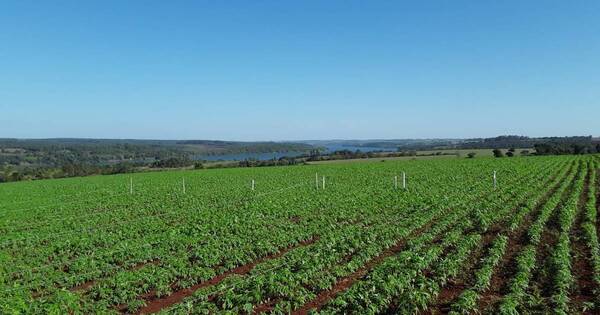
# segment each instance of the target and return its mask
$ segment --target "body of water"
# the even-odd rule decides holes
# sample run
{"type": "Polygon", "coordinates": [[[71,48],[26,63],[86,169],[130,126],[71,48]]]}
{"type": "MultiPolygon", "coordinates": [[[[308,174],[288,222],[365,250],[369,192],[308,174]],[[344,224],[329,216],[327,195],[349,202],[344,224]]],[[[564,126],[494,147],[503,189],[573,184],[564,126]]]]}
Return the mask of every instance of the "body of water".
{"type": "MultiPolygon", "coordinates": [[[[245,153],[235,154],[213,155],[199,155],[194,157],[195,160],[220,161],[218,160],[229,161],[241,161],[250,159],[259,160],[265,160],[278,159],[282,157],[295,157],[308,153],[306,152],[271,152],[269,153],[245,153]]],[[[328,153],[341,150],[347,150],[354,151],[359,150],[363,152],[384,151],[396,151],[396,148],[365,147],[334,145],[333,145],[328,147],[327,145],[325,153],[328,153]]]]}

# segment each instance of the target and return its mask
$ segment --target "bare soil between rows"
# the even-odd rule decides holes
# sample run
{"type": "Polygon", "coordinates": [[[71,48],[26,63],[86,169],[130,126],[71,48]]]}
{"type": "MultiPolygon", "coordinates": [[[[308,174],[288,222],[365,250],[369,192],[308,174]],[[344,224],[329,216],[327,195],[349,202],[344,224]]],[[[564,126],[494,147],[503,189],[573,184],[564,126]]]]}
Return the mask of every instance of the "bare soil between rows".
{"type": "MultiPolygon", "coordinates": [[[[141,297],[146,300],[146,306],[140,309],[136,314],[150,314],[158,312],[182,301],[186,298],[193,295],[198,290],[205,287],[216,285],[228,277],[235,274],[240,275],[248,274],[257,265],[266,261],[278,258],[284,255],[288,252],[296,248],[307,246],[314,243],[319,240],[318,236],[283,249],[277,253],[269,255],[244,265],[237,267],[219,275],[190,287],[178,290],[169,295],[162,297],[157,297],[156,291],[151,291],[141,297]]],[[[175,284],[172,285],[174,288],[175,284]]]]}
{"type": "MultiPolygon", "coordinates": [[[[527,231],[531,225],[551,196],[556,193],[560,186],[560,181],[550,189],[536,205],[524,218],[520,226],[509,235],[508,241],[504,255],[496,267],[491,279],[488,289],[481,293],[478,303],[477,309],[482,312],[489,309],[497,303],[504,295],[504,291],[508,285],[510,280],[516,271],[515,269],[514,260],[528,242],[527,231]]],[[[562,178],[563,181],[574,170],[572,165],[562,178]]]]}
{"type": "Polygon", "coordinates": [[[574,303],[578,311],[583,311],[585,304],[594,300],[594,294],[595,284],[593,280],[594,271],[591,262],[591,254],[585,240],[582,224],[585,218],[586,207],[590,192],[590,185],[596,184],[590,182],[591,168],[589,168],[584,183],[584,190],[580,197],[578,204],[578,212],[576,220],[570,236],[572,245],[571,252],[572,250],[573,263],[572,268],[576,286],[571,299],[574,303]]]}

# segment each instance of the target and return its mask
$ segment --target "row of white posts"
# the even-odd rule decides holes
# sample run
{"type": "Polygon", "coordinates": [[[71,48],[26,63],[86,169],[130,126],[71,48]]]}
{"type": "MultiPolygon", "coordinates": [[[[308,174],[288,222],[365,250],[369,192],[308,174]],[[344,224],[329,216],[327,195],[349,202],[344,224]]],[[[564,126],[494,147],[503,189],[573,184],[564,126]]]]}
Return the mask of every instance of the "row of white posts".
{"type": "MultiPolygon", "coordinates": [[[[319,179],[318,173],[315,173],[315,186],[318,190],[320,186],[324,190],[326,186],[326,179],[323,175],[320,182],[319,179]],[[321,181],[321,186],[320,184],[321,181]]],[[[406,181],[406,173],[402,171],[402,188],[405,189],[407,188],[406,181]]],[[[493,171],[493,188],[496,189],[497,187],[497,171],[493,171]]],[[[184,195],[186,193],[186,189],[185,178],[182,178],[182,191],[184,195]]],[[[129,190],[130,194],[133,194],[133,179],[134,178],[130,177],[130,185],[129,190]]],[[[398,176],[394,176],[394,188],[398,190],[398,176]]],[[[251,181],[251,190],[254,191],[255,189],[255,181],[253,178],[251,181]]]]}

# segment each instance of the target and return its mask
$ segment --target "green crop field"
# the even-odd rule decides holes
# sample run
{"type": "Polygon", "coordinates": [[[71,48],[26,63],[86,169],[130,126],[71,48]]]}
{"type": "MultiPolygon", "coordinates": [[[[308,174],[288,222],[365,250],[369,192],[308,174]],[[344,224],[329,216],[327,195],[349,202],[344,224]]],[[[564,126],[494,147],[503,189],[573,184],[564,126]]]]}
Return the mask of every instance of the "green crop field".
{"type": "Polygon", "coordinates": [[[466,314],[476,312],[496,314],[599,312],[600,258],[597,231],[598,170],[600,157],[588,156],[399,160],[376,162],[145,173],[0,184],[0,314],[95,314],[99,313],[240,314],[276,313],[281,314],[411,314],[466,314]],[[491,176],[497,174],[496,189],[491,176]]]}

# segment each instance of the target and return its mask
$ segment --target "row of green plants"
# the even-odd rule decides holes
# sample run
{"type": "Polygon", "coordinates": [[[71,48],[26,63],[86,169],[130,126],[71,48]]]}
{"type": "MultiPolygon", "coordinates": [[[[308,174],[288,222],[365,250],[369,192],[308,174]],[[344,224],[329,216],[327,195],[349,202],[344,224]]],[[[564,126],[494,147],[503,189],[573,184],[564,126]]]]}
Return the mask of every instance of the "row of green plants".
{"type": "MultiPolygon", "coordinates": [[[[149,202],[147,206],[170,209],[176,219],[180,219],[181,225],[173,226],[168,219],[149,217],[145,211],[141,220],[121,226],[119,222],[127,221],[122,218],[106,229],[98,229],[99,221],[84,222],[83,229],[92,224],[94,230],[93,237],[82,239],[80,233],[66,234],[61,235],[62,239],[56,237],[53,230],[48,232],[48,239],[42,231],[35,237],[35,241],[18,244],[21,257],[16,254],[10,255],[13,260],[11,267],[20,267],[13,259],[19,257],[23,263],[23,268],[14,268],[26,271],[24,277],[10,284],[28,283],[26,290],[53,294],[55,287],[69,288],[87,281],[112,275],[114,270],[127,274],[127,267],[164,256],[178,256],[177,248],[187,248],[189,244],[198,244],[203,252],[194,252],[195,257],[209,258],[218,252],[205,244],[207,239],[217,240],[216,248],[225,247],[220,252],[226,253],[226,247],[218,245],[232,242],[232,234],[247,233],[254,238],[261,238],[268,231],[257,230],[248,224],[247,228],[240,230],[244,225],[234,221],[240,221],[254,224],[259,220],[280,225],[283,230],[290,226],[286,212],[281,209],[290,206],[289,198],[269,198],[268,212],[261,209],[256,218],[237,218],[232,213],[247,215],[251,212],[250,206],[260,206],[258,202],[253,202],[248,188],[244,192],[248,198],[225,209],[219,203],[228,195],[216,195],[221,191],[236,191],[232,189],[209,189],[214,192],[205,198],[189,195],[149,195],[153,192],[149,189],[140,193],[148,195],[140,199],[152,201],[153,197],[158,197],[156,202],[149,202]],[[40,273],[36,267],[27,270],[26,266],[36,265],[36,261],[47,262],[48,257],[52,258],[54,268],[47,268],[40,273]],[[222,219],[231,226],[231,234],[220,233],[224,224],[218,220],[222,219]],[[208,202],[208,209],[198,209],[194,206],[199,202],[208,202]],[[101,249],[110,247],[110,244],[116,244],[117,253],[113,250],[103,253],[101,249]],[[67,278],[61,262],[68,262],[67,278]],[[212,231],[203,227],[202,223],[212,226],[212,231]],[[140,247],[130,246],[138,240],[140,247]],[[177,208],[173,209],[175,203],[184,203],[177,208]],[[191,208],[187,201],[195,202],[191,208]],[[213,207],[219,211],[209,211],[213,207]],[[282,203],[280,208],[275,203],[282,203]],[[100,256],[93,253],[102,252],[100,256]],[[255,236],[250,232],[257,232],[255,236]],[[216,205],[210,205],[214,201],[216,205]],[[75,234],[80,238],[74,238],[75,234]]],[[[315,211],[322,207],[332,211],[349,207],[345,200],[346,194],[341,191],[337,192],[338,200],[330,199],[329,192],[336,187],[330,184],[328,190],[315,195],[313,190],[303,190],[302,195],[308,197],[297,201],[296,205],[305,204],[307,200],[315,202],[315,211]]],[[[256,253],[249,250],[245,262],[269,252],[264,250],[256,253]]],[[[231,262],[223,264],[225,268],[237,265],[241,259],[227,255],[231,262]]],[[[286,245],[286,242],[274,241],[269,250],[273,252],[286,245]]],[[[129,210],[136,218],[141,215],[131,209],[141,209],[134,205],[129,210]]],[[[269,183],[268,173],[258,183],[269,183]]],[[[239,176],[229,176],[224,179],[239,180],[239,176]]],[[[119,212],[109,212],[114,217],[119,217],[119,212]]],[[[163,265],[171,262],[167,259],[161,259],[163,265]]],[[[137,292],[133,291],[128,296],[135,298],[137,292]]],[[[215,182],[223,185],[223,180],[219,178],[215,182]]],[[[221,187],[235,186],[231,184],[216,186],[221,187]]],[[[219,263],[219,256],[207,261],[215,260],[219,263]]],[[[391,194],[386,200],[394,200],[400,197],[390,198],[391,194]]],[[[248,243],[252,243],[254,239],[248,237],[248,243]]],[[[199,182],[206,183],[207,179],[203,178],[199,182]]],[[[255,174],[243,174],[249,178],[255,174]]],[[[297,239],[309,237],[309,235],[303,235],[297,239]]],[[[193,187],[193,182],[188,179],[188,183],[193,187]]],[[[295,239],[289,237],[288,243],[295,239]]],[[[277,174],[280,180],[282,174],[277,174]]],[[[345,214],[340,210],[340,216],[345,214]]],[[[332,216],[332,221],[338,218],[332,216]]]]}
{"type": "Polygon", "coordinates": [[[214,285],[203,288],[166,311],[172,313],[248,313],[260,305],[269,305],[268,310],[283,313],[297,311],[355,272],[365,273],[352,286],[325,305],[322,312],[357,311],[372,302],[373,313],[387,309],[422,309],[434,299],[441,286],[459,272],[474,250],[481,246],[480,237],[494,224],[508,221],[525,198],[537,199],[547,188],[545,184],[575,158],[569,157],[538,157],[529,159],[495,160],[491,159],[418,161],[248,169],[235,169],[134,174],[132,182],[127,175],[16,183],[1,188],[0,197],[0,231],[0,296],[2,313],[95,313],[118,312],[122,307],[131,312],[140,311],[154,299],[159,299],[208,280],[240,266],[261,262],[243,274],[233,274],[214,285]],[[408,176],[408,190],[394,189],[393,178],[405,171],[408,176]],[[400,251],[364,270],[364,266],[402,242],[400,251]],[[393,285],[378,281],[394,274],[395,266],[404,266],[406,273],[393,278],[393,285]],[[315,173],[327,178],[326,190],[315,188],[315,173]],[[490,176],[495,169],[499,175],[499,187],[494,191],[490,176]],[[433,277],[417,277],[420,271],[429,271],[433,277]],[[18,203],[24,196],[30,196],[28,203],[18,203]],[[420,285],[411,297],[404,294],[420,285]],[[282,257],[268,258],[283,251],[287,252],[282,257]],[[251,179],[256,181],[255,191],[250,188],[251,179]],[[372,291],[373,283],[382,291],[372,291]]]}
{"type": "MultiPolygon", "coordinates": [[[[502,226],[506,224],[506,219],[515,208],[521,207],[525,204],[535,202],[542,194],[547,186],[547,181],[554,181],[558,180],[557,178],[546,180],[543,176],[539,176],[536,183],[531,185],[529,189],[513,190],[509,198],[505,199],[499,198],[492,209],[496,210],[491,212],[489,208],[487,212],[476,211],[472,214],[476,229],[480,233],[485,233],[491,225],[496,224],[502,226]],[[541,195],[533,197],[537,194],[541,195]]],[[[443,261],[452,261],[451,266],[441,263],[431,277],[422,277],[421,284],[414,286],[425,292],[428,299],[421,299],[421,305],[413,303],[412,299],[403,297],[397,298],[397,300],[404,300],[406,304],[416,306],[420,309],[426,309],[435,300],[441,289],[449,279],[454,278],[459,272],[464,271],[465,266],[469,265],[468,261],[473,251],[465,251],[466,248],[472,249],[477,248],[481,249],[482,243],[476,244],[479,246],[468,247],[475,244],[469,244],[467,241],[462,248],[456,249],[460,254],[458,257],[449,259],[446,257],[443,261]]],[[[403,309],[395,309],[396,312],[409,312],[411,308],[405,308],[403,309]]],[[[482,238],[481,234],[476,234],[471,237],[482,238]]],[[[498,238],[503,239],[500,235],[498,238]]]]}
{"type": "Polygon", "coordinates": [[[572,273],[571,240],[570,234],[572,226],[578,213],[579,207],[579,202],[584,186],[584,177],[588,174],[589,162],[575,182],[570,197],[564,202],[558,214],[558,222],[560,233],[557,244],[553,251],[550,259],[551,265],[550,267],[553,275],[552,284],[553,282],[553,292],[551,298],[555,311],[559,314],[569,314],[569,296],[574,280],[572,273]]]}
{"type": "MultiPolygon", "coordinates": [[[[212,298],[215,304],[219,304],[219,301],[230,301],[235,300],[235,296],[229,293],[228,293],[226,297],[220,298],[217,296],[212,298]]],[[[299,290],[300,293],[296,295],[298,301],[292,301],[292,303],[296,303],[296,306],[301,305],[303,299],[307,299],[302,297],[302,290],[299,290]]],[[[239,291],[241,291],[238,297],[244,299],[248,299],[246,292],[249,291],[244,289],[239,291]]],[[[294,305],[290,306],[290,301],[282,301],[276,306],[280,306],[284,305],[288,308],[290,307],[294,308],[294,305]]],[[[247,305],[248,303],[246,300],[246,303],[236,302],[238,303],[221,303],[224,305],[247,305]]],[[[321,242],[318,243],[326,245],[331,243],[331,241],[326,241],[322,238],[321,242]]],[[[330,279],[335,280],[335,277],[317,277],[317,279],[330,279]]],[[[320,270],[322,269],[317,266],[316,270],[320,270]]],[[[305,259],[306,255],[300,255],[305,259]]],[[[281,277],[283,278],[290,279],[289,277],[281,277]]],[[[299,274],[297,270],[296,270],[295,274],[299,274]]],[[[353,265],[360,266],[360,264],[355,264],[353,265]]],[[[347,265],[352,266],[353,264],[349,264],[347,265]]],[[[315,244],[316,247],[319,244],[315,244]]],[[[235,286],[239,288],[239,285],[235,286]]],[[[292,290],[291,292],[296,292],[292,290]]]]}
{"type": "MultiPolygon", "coordinates": [[[[397,298],[398,302],[404,300],[409,306],[416,307],[421,310],[428,308],[430,304],[437,296],[448,280],[456,276],[459,272],[464,271],[465,266],[469,265],[468,261],[472,252],[464,250],[472,245],[467,242],[464,247],[458,249],[458,257],[449,259],[453,262],[451,266],[441,263],[431,277],[422,277],[422,281],[416,287],[423,291],[428,299],[421,298],[420,304],[415,304],[412,299],[404,297],[397,298]]],[[[543,178],[539,177],[538,182],[530,187],[534,191],[527,191],[513,192],[512,197],[508,200],[501,200],[496,211],[490,211],[484,216],[485,220],[480,220],[482,212],[477,210],[475,213],[477,220],[475,220],[477,229],[481,233],[486,232],[490,226],[504,220],[510,214],[509,211],[515,211],[514,207],[523,207],[523,204],[530,204],[536,202],[541,196],[547,184],[545,185],[543,178]],[[536,193],[540,195],[534,197],[536,193]],[[517,205],[517,201],[521,200],[517,205]]],[[[465,290],[465,296],[471,296],[470,304],[475,306],[478,295],[473,291],[465,290]]],[[[411,307],[405,308],[393,309],[397,312],[411,312],[411,307]]],[[[504,244],[505,247],[506,238],[501,235],[495,239],[501,241],[497,244],[504,244]]],[[[475,278],[483,286],[484,282],[482,278],[475,278]]],[[[495,259],[499,259],[501,253],[495,253],[495,259]]],[[[483,276],[486,270],[484,269],[479,275],[483,276]]],[[[467,313],[474,311],[474,308],[464,312],[467,313]]],[[[475,237],[481,239],[481,235],[476,234],[475,237]]],[[[492,246],[492,250],[496,248],[503,246],[492,246]]],[[[480,248],[483,244],[479,243],[477,247],[480,248]]],[[[492,273],[487,269],[490,278],[492,273]]],[[[559,179],[555,177],[552,181],[556,181],[559,179]]],[[[448,256],[443,260],[448,262],[448,256]]]]}
{"type": "Polygon", "coordinates": [[[542,208],[537,218],[527,232],[528,242],[524,247],[516,259],[515,273],[509,283],[508,292],[503,298],[499,306],[499,312],[503,314],[520,314],[522,310],[523,301],[528,292],[533,269],[537,267],[537,259],[541,259],[537,257],[537,249],[541,239],[541,235],[546,225],[552,214],[559,210],[565,194],[569,200],[579,196],[569,189],[575,185],[573,183],[575,179],[583,180],[583,170],[580,163],[577,171],[568,176],[566,180],[562,182],[556,193],[549,198],[542,208]]]}
{"type": "MultiPolygon", "coordinates": [[[[398,209],[388,207],[382,207],[377,215],[383,219],[379,226],[370,225],[368,230],[357,229],[356,234],[345,231],[340,235],[337,230],[333,235],[322,235],[319,242],[311,246],[288,254],[279,261],[273,261],[267,268],[275,267],[278,271],[267,274],[260,274],[261,268],[257,268],[257,273],[252,275],[247,280],[231,279],[236,283],[223,282],[223,288],[209,289],[199,292],[192,298],[194,309],[207,309],[212,311],[227,310],[237,312],[244,311],[238,306],[247,305],[255,305],[275,300],[274,310],[285,312],[293,310],[314,298],[316,293],[331,288],[335,283],[337,278],[344,276],[353,272],[386,248],[395,244],[397,240],[407,236],[418,227],[429,221],[434,217],[441,216],[450,204],[441,204],[436,199],[429,205],[416,205],[413,200],[409,203],[417,206],[413,213],[401,213],[405,220],[400,220],[392,216],[398,209]],[[288,289],[273,292],[257,285],[264,282],[263,277],[270,279],[275,278],[288,289]],[[336,247],[346,239],[351,242],[348,247],[336,247]],[[257,296],[248,296],[247,292],[257,292],[257,296]],[[399,225],[390,225],[389,222],[398,222],[399,225]],[[310,253],[330,253],[326,254],[311,255],[310,253]],[[196,301],[209,301],[202,304],[196,301]],[[229,304],[237,307],[228,308],[229,304]],[[235,288],[229,291],[224,288],[235,288]],[[345,260],[349,255],[350,259],[345,260]]],[[[423,190],[423,194],[427,193],[426,201],[443,191],[428,189],[423,190]]],[[[457,188],[446,185],[439,185],[451,190],[457,188]]],[[[186,307],[191,303],[183,303],[186,307]]]]}
{"type": "MultiPolygon", "coordinates": [[[[418,309],[423,309],[436,295],[439,288],[438,282],[430,282],[428,286],[414,282],[415,278],[412,274],[418,275],[422,270],[415,270],[402,265],[404,259],[401,254],[389,259],[395,264],[383,264],[375,269],[369,277],[351,287],[348,291],[340,295],[325,308],[324,312],[336,313],[341,312],[361,312],[377,313],[386,310],[393,300],[395,312],[412,312],[418,309]],[[398,293],[409,293],[415,297],[406,296],[398,293]],[[379,288],[371,291],[367,288],[379,288]],[[396,281],[397,277],[404,281],[396,281]],[[405,285],[398,287],[394,287],[401,284],[405,285]],[[398,274],[401,270],[402,274],[398,274]]],[[[494,220],[481,220],[482,216],[498,217],[502,215],[504,208],[507,212],[515,205],[510,203],[515,200],[513,193],[508,193],[502,198],[495,198],[479,201],[483,203],[470,204],[464,208],[468,225],[459,229],[459,233],[463,233],[469,228],[484,232],[488,228],[480,225],[483,221],[491,224],[494,220]],[[473,222],[477,222],[477,226],[473,227],[473,222]],[[500,208],[495,207],[502,204],[500,208]]],[[[465,216],[448,218],[450,223],[464,220],[465,216]]],[[[406,251],[414,254],[415,249],[411,248],[406,251]]],[[[447,279],[442,275],[442,279],[436,279],[443,282],[447,279]]],[[[536,181],[530,178],[534,184],[536,181]]]]}
{"type": "MultiPolygon", "coordinates": [[[[596,284],[597,288],[593,293],[594,296],[598,297],[600,293],[600,266],[600,246],[597,233],[597,201],[598,187],[600,183],[597,173],[599,162],[595,160],[591,163],[588,191],[588,199],[586,200],[582,225],[582,229],[589,253],[590,264],[593,269],[593,282],[596,284]]],[[[600,308],[600,298],[597,298],[593,301],[595,309],[600,308]]]]}
{"type": "Polygon", "coordinates": [[[478,269],[474,272],[473,284],[470,288],[463,291],[452,305],[451,310],[451,314],[469,314],[477,309],[479,299],[481,294],[489,288],[492,277],[495,272],[497,267],[505,253],[509,239],[508,235],[510,235],[527,222],[523,222],[526,216],[545,202],[545,196],[553,192],[561,182],[564,182],[566,176],[571,172],[571,168],[566,164],[562,164],[557,175],[547,183],[546,187],[552,187],[547,191],[540,188],[544,186],[543,182],[540,182],[541,186],[533,189],[533,195],[520,204],[515,215],[510,218],[506,230],[503,234],[499,234],[492,242],[478,269]]]}

